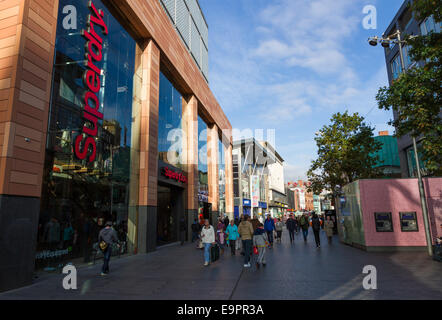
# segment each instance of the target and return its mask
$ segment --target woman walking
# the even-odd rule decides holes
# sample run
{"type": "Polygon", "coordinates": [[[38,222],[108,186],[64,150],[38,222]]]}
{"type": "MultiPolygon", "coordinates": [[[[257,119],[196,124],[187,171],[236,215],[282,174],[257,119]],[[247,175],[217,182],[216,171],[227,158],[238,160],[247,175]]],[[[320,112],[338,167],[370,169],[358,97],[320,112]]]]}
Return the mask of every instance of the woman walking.
{"type": "Polygon", "coordinates": [[[232,221],[231,219],[230,223],[227,228],[226,233],[228,237],[229,245],[231,249],[231,255],[234,256],[236,252],[236,241],[239,241],[239,237],[238,228],[235,224],[233,219],[232,221]]]}
{"type": "Polygon", "coordinates": [[[327,216],[326,220],[324,224],[325,231],[328,239],[329,244],[333,243],[332,242],[332,238],[333,234],[334,224],[332,220],[331,221],[330,216],[327,216]]]}
{"type": "Polygon", "coordinates": [[[204,266],[208,266],[210,263],[210,250],[211,246],[215,244],[215,232],[213,227],[209,224],[209,220],[207,218],[204,222],[204,227],[202,228],[201,235],[201,240],[204,246],[204,257],[205,261],[204,266]]]}

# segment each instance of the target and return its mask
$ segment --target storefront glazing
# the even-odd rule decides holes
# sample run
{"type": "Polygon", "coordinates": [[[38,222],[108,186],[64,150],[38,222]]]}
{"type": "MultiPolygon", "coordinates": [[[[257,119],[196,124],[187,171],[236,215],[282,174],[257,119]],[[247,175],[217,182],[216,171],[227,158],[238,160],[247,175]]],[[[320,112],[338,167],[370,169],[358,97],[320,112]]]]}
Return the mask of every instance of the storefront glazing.
{"type": "Polygon", "coordinates": [[[38,239],[36,267],[53,267],[58,261],[80,257],[84,257],[84,261],[89,261],[97,242],[98,233],[106,221],[112,221],[120,239],[123,243],[122,252],[126,252],[127,226],[129,205],[135,203],[136,192],[130,192],[130,182],[133,168],[131,162],[136,154],[132,148],[132,109],[136,43],[127,32],[109,12],[101,1],[95,0],[90,8],[87,1],[60,0],[55,52],[51,106],[49,115],[46,154],[38,232],[38,239]],[[67,24],[63,10],[67,5],[76,9],[76,23],[67,24]],[[91,21],[90,30],[87,21],[91,21]],[[104,14],[100,16],[100,8],[104,14]]]}

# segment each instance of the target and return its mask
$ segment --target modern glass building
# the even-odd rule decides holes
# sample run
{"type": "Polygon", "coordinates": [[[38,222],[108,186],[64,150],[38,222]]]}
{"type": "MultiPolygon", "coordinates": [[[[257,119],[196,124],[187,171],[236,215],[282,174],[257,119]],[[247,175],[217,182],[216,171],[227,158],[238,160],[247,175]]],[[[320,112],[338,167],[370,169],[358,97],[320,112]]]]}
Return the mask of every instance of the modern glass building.
{"type": "MultiPolygon", "coordinates": [[[[202,212],[203,216],[212,220],[220,214],[234,215],[231,125],[209,88],[205,71],[181,37],[160,0],[109,1],[95,0],[13,1],[5,0],[0,8],[0,151],[0,291],[18,287],[31,283],[33,270],[55,271],[70,261],[78,265],[99,258],[97,247],[98,233],[107,221],[111,221],[123,246],[116,254],[133,254],[151,252],[159,246],[180,240],[180,235],[188,236],[191,223],[202,212]]],[[[200,10],[200,17],[191,20],[197,25],[200,38],[207,45],[207,25],[200,10]]],[[[200,9],[197,2],[186,1],[190,13],[200,9]]]]}

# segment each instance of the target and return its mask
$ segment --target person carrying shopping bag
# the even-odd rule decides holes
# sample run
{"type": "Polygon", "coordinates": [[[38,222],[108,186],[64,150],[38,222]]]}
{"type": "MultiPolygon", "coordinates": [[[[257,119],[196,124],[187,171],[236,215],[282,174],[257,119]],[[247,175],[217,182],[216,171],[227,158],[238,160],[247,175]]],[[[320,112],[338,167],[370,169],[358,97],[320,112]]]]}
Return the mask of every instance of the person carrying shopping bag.
{"type": "Polygon", "coordinates": [[[261,263],[264,267],[266,266],[266,262],[265,258],[266,248],[269,244],[267,234],[262,223],[259,223],[257,228],[254,233],[253,238],[253,246],[257,248],[258,252],[258,256],[256,266],[259,270],[261,263]]]}

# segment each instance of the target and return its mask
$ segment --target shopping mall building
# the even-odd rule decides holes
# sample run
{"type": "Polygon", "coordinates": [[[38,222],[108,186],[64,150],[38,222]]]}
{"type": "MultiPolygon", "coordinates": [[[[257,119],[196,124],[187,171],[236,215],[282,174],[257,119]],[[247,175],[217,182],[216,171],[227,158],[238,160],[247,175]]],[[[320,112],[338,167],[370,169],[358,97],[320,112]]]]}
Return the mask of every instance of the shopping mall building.
{"type": "Polygon", "coordinates": [[[8,0],[0,2],[0,291],[22,286],[31,282],[34,270],[53,270],[58,262],[91,261],[98,232],[106,221],[112,221],[123,246],[123,253],[135,254],[153,251],[159,246],[179,241],[181,237],[188,237],[191,223],[196,219],[205,217],[213,220],[220,215],[234,216],[231,125],[210,89],[208,83],[208,27],[197,0],[8,0]]]}

